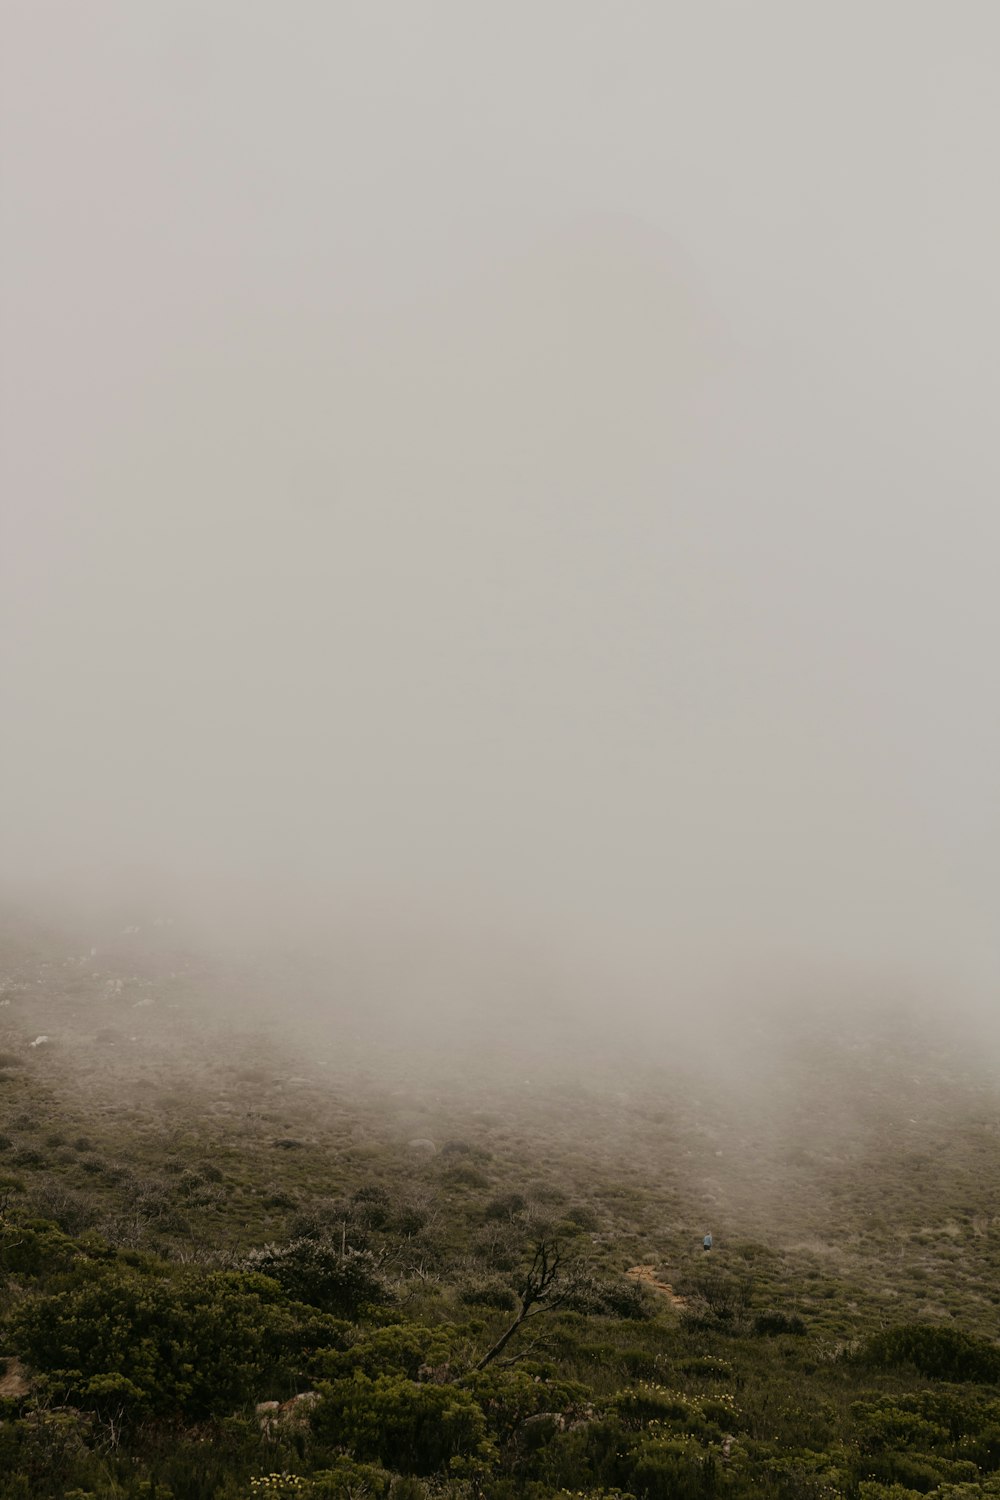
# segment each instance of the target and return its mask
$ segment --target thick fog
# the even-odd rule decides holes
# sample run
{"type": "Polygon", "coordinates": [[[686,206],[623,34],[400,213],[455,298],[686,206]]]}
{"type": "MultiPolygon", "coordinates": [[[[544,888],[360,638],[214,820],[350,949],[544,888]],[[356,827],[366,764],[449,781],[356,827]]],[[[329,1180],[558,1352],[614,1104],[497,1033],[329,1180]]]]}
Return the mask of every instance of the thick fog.
{"type": "Polygon", "coordinates": [[[404,3],[6,0],[2,10],[3,796],[0,872],[9,891],[183,908],[209,929],[294,933],[343,951],[385,987],[475,1010],[554,993],[565,1008],[611,999],[622,1017],[774,992],[989,1004],[999,976],[1000,814],[997,360],[1000,338],[997,54],[1000,14],[990,0],[709,3],[404,3]]]}

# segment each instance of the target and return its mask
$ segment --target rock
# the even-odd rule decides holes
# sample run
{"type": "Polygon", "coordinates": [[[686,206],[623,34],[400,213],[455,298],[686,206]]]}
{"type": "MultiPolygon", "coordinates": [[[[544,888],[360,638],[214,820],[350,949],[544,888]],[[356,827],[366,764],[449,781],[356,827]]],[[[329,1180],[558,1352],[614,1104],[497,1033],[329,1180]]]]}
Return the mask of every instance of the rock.
{"type": "Polygon", "coordinates": [[[270,1435],[273,1427],[277,1421],[280,1403],[272,1400],[255,1404],[255,1411],[261,1431],[264,1435],[270,1435]]]}
{"type": "Polygon", "coordinates": [[[273,1401],[257,1403],[255,1410],[262,1433],[266,1436],[272,1436],[277,1427],[295,1430],[307,1425],[311,1408],[320,1400],[319,1392],[308,1391],[299,1394],[284,1403],[273,1401]]]}
{"type": "Polygon", "coordinates": [[[0,1376],[0,1399],[16,1399],[29,1394],[30,1386],[26,1369],[16,1357],[10,1357],[6,1359],[4,1371],[0,1376]]]}
{"type": "Polygon", "coordinates": [[[407,1142],[408,1149],[431,1155],[437,1154],[437,1148],[434,1142],[428,1138],[414,1138],[407,1142]]]}
{"type": "Polygon", "coordinates": [[[521,1424],[518,1436],[523,1445],[532,1449],[543,1445],[558,1433],[566,1430],[566,1420],[561,1412],[542,1412],[528,1416],[521,1424]]]}

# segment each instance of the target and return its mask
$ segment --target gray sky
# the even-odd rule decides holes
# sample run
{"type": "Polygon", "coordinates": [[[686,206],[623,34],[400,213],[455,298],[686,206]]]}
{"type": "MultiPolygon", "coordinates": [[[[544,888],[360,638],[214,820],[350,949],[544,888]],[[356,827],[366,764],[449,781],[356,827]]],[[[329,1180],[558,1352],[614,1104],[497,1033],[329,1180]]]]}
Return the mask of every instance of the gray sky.
{"type": "Polygon", "coordinates": [[[206,896],[247,883],[302,910],[332,910],[376,935],[402,925],[569,954],[616,984],[662,989],[789,966],[875,975],[953,992],[995,984],[1000,825],[997,377],[1000,221],[996,183],[1000,14],[992,0],[468,3],[3,0],[2,14],[3,696],[3,876],[91,884],[165,875],[206,896]]]}

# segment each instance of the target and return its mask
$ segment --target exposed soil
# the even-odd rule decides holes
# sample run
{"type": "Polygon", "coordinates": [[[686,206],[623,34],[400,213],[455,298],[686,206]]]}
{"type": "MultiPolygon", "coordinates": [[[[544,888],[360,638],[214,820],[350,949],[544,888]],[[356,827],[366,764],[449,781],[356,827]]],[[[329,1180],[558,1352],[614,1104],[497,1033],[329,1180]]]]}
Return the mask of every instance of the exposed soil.
{"type": "Polygon", "coordinates": [[[648,1287],[666,1297],[674,1307],[684,1307],[686,1303],[685,1299],[677,1295],[670,1284],[657,1278],[655,1266],[650,1265],[638,1265],[625,1272],[628,1277],[648,1287]]]}

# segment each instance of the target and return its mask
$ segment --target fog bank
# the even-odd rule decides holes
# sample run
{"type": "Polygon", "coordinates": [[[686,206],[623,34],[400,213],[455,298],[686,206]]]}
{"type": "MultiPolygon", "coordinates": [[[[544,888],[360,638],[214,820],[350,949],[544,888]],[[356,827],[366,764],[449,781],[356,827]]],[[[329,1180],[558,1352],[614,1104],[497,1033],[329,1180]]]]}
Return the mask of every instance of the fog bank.
{"type": "Polygon", "coordinates": [[[171,905],[221,939],[348,951],[381,995],[407,986],[496,1013],[511,991],[554,995],[553,1004],[681,1017],[706,1000],[756,1006],[779,989],[820,1007],[850,993],[989,1007],[999,974],[994,926],[1000,868],[1000,720],[990,661],[1000,622],[995,396],[1000,212],[991,184],[1000,111],[991,71],[1000,20],[989,4],[667,4],[426,5],[98,4],[8,4],[2,23],[3,546],[0,584],[4,786],[0,873],[10,889],[148,913],[171,905]]]}

